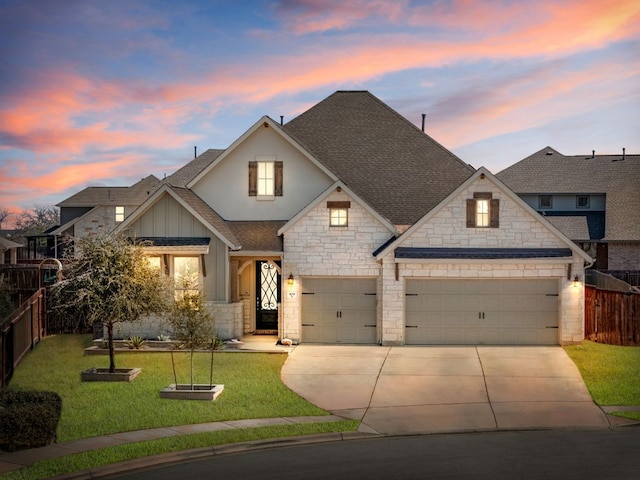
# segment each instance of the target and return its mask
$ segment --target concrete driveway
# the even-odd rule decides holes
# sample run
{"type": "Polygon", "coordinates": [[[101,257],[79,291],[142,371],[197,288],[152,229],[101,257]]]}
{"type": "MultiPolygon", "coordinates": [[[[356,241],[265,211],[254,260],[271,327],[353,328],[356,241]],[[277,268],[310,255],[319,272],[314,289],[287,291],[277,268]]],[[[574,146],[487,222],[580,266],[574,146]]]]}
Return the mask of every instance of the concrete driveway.
{"type": "Polygon", "coordinates": [[[316,405],[337,415],[363,421],[359,430],[389,434],[400,434],[535,428],[604,427],[609,425],[606,415],[593,402],[576,367],[561,347],[511,347],[489,346],[467,347],[406,347],[299,345],[290,353],[281,373],[282,380],[289,388],[316,405]]]}

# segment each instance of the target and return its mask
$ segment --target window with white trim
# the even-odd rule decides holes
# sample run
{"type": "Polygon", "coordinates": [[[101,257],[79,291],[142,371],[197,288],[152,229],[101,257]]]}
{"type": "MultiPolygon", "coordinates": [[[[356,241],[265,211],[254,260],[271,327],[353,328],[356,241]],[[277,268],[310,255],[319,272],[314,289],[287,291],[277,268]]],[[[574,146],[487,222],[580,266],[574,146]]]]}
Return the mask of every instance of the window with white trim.
{"type": "Polygon", "coordinates": [[[248,196],[254,196],[260,199],[271,199],[277,197],[283,196],[283,161],[277,161],[275,155],[256,156],[256,161],[250,161],[248,165],[249,181],[248,196]]]}
{"type": "Polygon", "coordinates": [[[259,161],[257,164],[258,171],[257,172],[257,196],[274,196],[274,162],[269,162],[259,161]]]}
{"type": "Polygon", "coordinates": [[[116,206],[115,209],[115,221],[118,222],[123,222],[125,218],[125,207],[123,206],[116,206]]]}

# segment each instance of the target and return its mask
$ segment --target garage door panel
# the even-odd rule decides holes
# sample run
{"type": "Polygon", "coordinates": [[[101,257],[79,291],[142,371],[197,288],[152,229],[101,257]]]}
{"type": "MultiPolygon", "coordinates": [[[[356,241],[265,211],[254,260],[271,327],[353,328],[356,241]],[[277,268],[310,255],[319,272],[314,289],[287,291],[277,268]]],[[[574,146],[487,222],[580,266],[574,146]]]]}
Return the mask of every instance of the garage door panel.
{"type": "Polygon", "coordinates": [[[474,280],[470,279],[420,280],[408,279],[406,285],[406,325],[416,327],[406,329],[406,344],[558,344],[558,283],[556,279],[534,280],[474,280]]]}
{"type": "Polygon", "coordinates": [[[377,300],[375,279],[345,279],[313,278],[308,277],[303,279],[302,316],[302,342],[331,343],[358,343],[369,344],[376,343],[377,338],[376,319],[377,300]]]}

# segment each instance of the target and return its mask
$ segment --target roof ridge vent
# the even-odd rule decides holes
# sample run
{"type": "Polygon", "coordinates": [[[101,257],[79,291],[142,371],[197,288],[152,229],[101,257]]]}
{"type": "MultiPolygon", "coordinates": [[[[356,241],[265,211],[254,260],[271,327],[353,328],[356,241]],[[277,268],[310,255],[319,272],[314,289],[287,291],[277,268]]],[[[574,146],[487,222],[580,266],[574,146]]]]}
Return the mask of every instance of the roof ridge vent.
{"type": "Polygon", "coordinates": [[[617,159],[613,159],[612,162],[623,161],[625,160],[626,156],[626,149],[624,146],[622,149],[622,158],[617,159]]]}

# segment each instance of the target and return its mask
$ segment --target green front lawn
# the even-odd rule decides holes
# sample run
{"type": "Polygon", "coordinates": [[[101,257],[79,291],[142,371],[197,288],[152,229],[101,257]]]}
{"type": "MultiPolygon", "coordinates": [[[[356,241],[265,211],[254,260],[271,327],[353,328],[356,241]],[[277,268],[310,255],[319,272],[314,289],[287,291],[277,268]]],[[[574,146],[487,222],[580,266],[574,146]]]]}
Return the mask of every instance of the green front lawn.
{"type": "MultiPolygon", "coordinates": [[[[640,347],[630,347],[601,344],[589,341],[584,341],[583,345],[568,346],[564,349],[577,366],[595,402],[602,406],[640,405],[640,347]]],[[[640,412],[626,412],[623,416],[640,420],[640,412]]]]}
{"type": "MultiPolygon", "coordinates": [[[[58,335],[45,338],[18,367],[9,385],[11,389],[51,390],[57,392],[63,398],[63,408],[58,430],[58,441],[63,442],[75,439],[126,431],[178,425],[242,419],[290,416],[324,415],[328,414],[290,391],[280,380],[280,371],[286,358],[285,354],[218,352],[214,353],[213,382],[226,385],[224,391],[215,401],[185,401],[161,399],[158,391],[175,381],[169,353],[116,353],[116,367],[141,367],[143,372],[131,383],[113,382],[80,382],[80,372],[90,367],[108,367],[108,356],[83,355],[83,349],[90,345],[91,337],[86,335],[58,335]]],[[[209,383],[210,354],[198,353],[195,358],[197,376],[196,383],[209,383]]],[[[179,352],[175,355],[179,383],[189,383],[188,353],[179,352]]]]}

